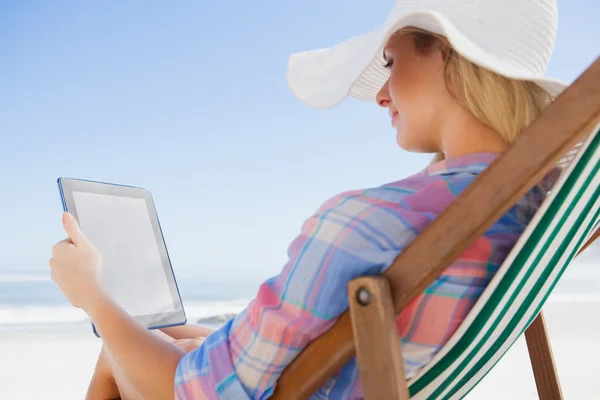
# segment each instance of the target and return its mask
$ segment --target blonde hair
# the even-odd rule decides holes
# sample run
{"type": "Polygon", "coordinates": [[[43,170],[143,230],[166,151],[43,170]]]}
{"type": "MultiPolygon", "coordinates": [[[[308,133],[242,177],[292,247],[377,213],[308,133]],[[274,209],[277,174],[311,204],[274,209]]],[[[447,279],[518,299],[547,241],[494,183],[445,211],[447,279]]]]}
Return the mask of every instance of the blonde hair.
{"type": "MultiPolygon", "coordinates": [[[[449,41],[443,36],[413,27],[401,29],[395,34],[413,34],[415,48],[421,52],[428,52],[436,42],[440,44],[441,50],[445,57],[445,74],[448,90],[478,119],[487,126],[494,130],[507,144],[514,142],[524,128],[531,124],[554,99],[546,90],[533,82],[508,78],[476,65],[455,51],[449,41]]],[[[443,159],[443,155],[437,154],[434,161],[443,159]]]]}

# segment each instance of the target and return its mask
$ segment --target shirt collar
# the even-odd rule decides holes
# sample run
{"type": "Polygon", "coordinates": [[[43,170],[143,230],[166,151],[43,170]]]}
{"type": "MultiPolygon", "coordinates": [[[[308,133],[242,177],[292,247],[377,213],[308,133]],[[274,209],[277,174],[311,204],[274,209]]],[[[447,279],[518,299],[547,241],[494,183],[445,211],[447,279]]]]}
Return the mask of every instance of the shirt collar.
{"type": "Polygon", "coordinates": [[[492,163],[500,154],[498,153],[473,153],[454,157],[433,163],[427,166],[420,174],[427,176],[432,176],[450,174],[462,172],[467,172],[480,173],[492,163]]]}

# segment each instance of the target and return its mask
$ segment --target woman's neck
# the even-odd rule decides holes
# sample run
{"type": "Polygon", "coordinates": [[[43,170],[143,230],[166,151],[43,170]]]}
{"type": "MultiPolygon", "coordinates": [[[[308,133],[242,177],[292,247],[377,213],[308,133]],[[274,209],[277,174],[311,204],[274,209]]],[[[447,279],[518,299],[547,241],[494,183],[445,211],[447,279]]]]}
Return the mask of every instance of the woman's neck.
{"type": "Polygon", "coordinates": [[[463,107],[459,106],[444,117],[440,137],[440,148],[446,159],[456,157],[468,154],[485,152],[498,153],[505,151],[508,146],[504,140],[492,129],[481,122],[463,107]]]}

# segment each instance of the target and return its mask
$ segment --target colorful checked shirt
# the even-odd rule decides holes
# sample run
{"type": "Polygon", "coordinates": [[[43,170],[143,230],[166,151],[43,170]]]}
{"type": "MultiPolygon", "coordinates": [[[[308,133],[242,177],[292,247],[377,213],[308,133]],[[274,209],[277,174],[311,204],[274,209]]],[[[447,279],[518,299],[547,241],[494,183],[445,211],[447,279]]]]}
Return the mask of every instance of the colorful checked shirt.
{"type": "MultiPolygon", "coordinates": [[[[303,225],[300,232],[288,249],[288,260],[280,274],[264,282],[246,309],[208,337],[202,346],[182,357],[176,372],[175,389],[177,399],[266,399],[272,394],[282,371],[311,341],[330,329],[340,315],[348,308],[347,285],[355,277],[382,273],[406,246],[414,240],[497,156],[490,153],[477,153],[434,163],[421,172],[406,179],[374,188],[343,193],[328,200],[303,225]]],[[[447,341],[463,320],[509,252],[546,195],[550,185],[539,185],[531,191],[481,237],[403,312],[396,317],[407,378],[413,377],[447,341]]],[[[312,399],[361,399],[361,390],[356,360],[354,359],[315,393],[312,399]]]]}

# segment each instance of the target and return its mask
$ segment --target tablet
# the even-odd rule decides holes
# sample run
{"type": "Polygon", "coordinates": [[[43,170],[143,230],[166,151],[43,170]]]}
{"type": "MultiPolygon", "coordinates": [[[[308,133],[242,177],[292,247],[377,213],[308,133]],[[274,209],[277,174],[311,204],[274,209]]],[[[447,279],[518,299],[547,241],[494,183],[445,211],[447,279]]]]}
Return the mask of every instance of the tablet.
{"type": "MultiPolygon", "coordinates": [[[[155,329],[185,324],[187,321],[181,298],[151,194],[149,190],[143,188],[69,178],[58,178],[58,184],[64,210],[72,213],[80,225],[82,231],[91,241],[103,256],[104,262],[101,274],[101,279],[107,290],[124,310],[147,329],[155,329]]],[[[92,320],[93,332],[98,336],[92,320]]]]}

